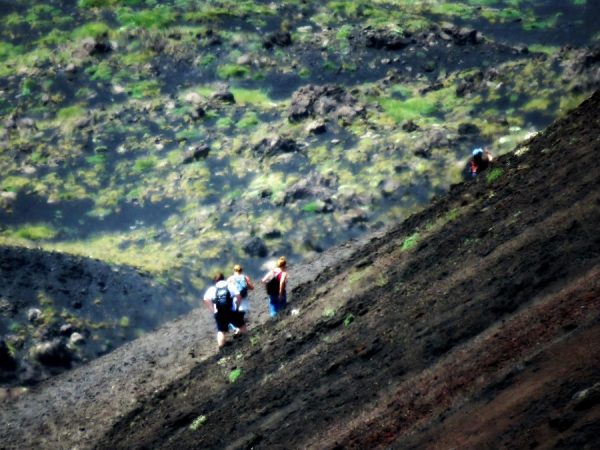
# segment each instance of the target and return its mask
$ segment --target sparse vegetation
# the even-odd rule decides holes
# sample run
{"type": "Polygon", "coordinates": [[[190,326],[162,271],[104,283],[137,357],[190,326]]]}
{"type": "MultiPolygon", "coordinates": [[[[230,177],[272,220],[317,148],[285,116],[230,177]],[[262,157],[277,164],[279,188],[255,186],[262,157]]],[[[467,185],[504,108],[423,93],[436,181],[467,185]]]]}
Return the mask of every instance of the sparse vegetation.
{"type": "Polygon", "coordinates": [[[417,232],[407,237],[403,242],[401,246],[401,251],[406,251],[411,249],[415,247],[418,242],[420,234],[417,232]]]}
{"type": "Polygon", "coordinates": [[[189,427],[191,431],[196,431],[199,429],[206,423],[207,419],[205,415],[200,415],[191,423],[189,427]]]}
{"type": "MultiPolygon", "coordinates": [[[[146,269],[164,283],[178,276],[203,289],[205,280],[191,281],[182,266],[201,273],[249,258],[241,243],[249,233],[259,233],[270,252],[285,248],[292,259],[406,217],[458,179],[473,140],[487,141],[500,154],[511,150],[551,120],[575,106],[589,95],[587,70],[568,72],[583,50],[547,46],[548,27],[572,23],[574,7],[562,17],[549,7],[546,14],[513,0],[502,9],[490,0],[466,0],[450,4],[439,2],[405,2],[402,8],[365,0],[327,2],[321,5],[284,4],[226,0],[214,2],[135,0],[79,0],[75,2],[34,2],[26,8],[10,7],[0,20],[0,80],[3,86],[0,101],[0,165],[3,171],[0,204],[5,214],[22,218],[28,201],[47,209],[46,231],[24,224],[6,226],[0,235],[2,243],[32,245],[146,269]],[[293,93],[303,86],[340,85],[340,104],[335,95],[315,100],[302,119],[289,121],[293,93]],[[481,45],[456,46],[454,33],[426,44],[419,32],[433,32],[446,20],[482,30],[481,45]],[[531,52],[496,53],[495,34],[488,32],[490,22],[499,31],[523,27],[520,37],[531,52]],[[386,40],[406,39],[406,49],[386,50],[386,40]],[[461,124],[474,125],[478,134],[459,134],[461,124]],[[276,42],[275,32],[290,33],[291,42],[276,42]],[[384,48],[364,47],[367,31],[374,34],[373,44],[384,48]],[[213,242],[224,242],[229,252],[219,252],[213,242]],[[232,92],[234,100],[213,95],[218,92],[232,92]],[[484,59],[473,57],[483,49],[484,59]]],[[[348,285],[355,289],[366,281],[385,287],[390,281],[364,266],[348,274],[348,285]]],[[[457,207],[424,228],[429,232],[459,218],[463,209],[457,207]]],[[[416,233],[398,246],[398,252],[412,249],[423,237],[416,233]]],[[[135,334],[137,323],[120,332],[135,334]]],[[[120,315],[106,322],[118,326],[120,315]]]]}
{"type": "Polygon", "coordinates": [[[14,235],[19,238],[34,241],[48,240],[52,239],[57,235],[57,231],[48,225],[42,224],[38,224],[36,225],[29,225],[23,226],[14,231],[14,235]]]}
{"type": "Polygon", "coordinates": [[[492,183],[501,178],[504,172],[502,168],[497,167],[492,169],[488,172],[486,176],[486,180],[488,183],[492,183]]]}
{"type": "Polygon", "coordinates": [[[234,383],[238,380],[242,373],[242,371],[240,368],[236,368],[231,371],[229,375],[229,379],[230,383],[234,383]]]}

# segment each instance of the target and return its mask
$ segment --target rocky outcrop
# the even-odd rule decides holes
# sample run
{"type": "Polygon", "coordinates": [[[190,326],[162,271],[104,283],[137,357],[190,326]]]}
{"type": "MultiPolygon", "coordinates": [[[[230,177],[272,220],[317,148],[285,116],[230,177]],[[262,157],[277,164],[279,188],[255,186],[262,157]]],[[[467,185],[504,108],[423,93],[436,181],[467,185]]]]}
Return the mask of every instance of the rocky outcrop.
{"type": "Polygon", "coordinates": [[[80,42],[79,48],[76,52],[76,56],[92,56],[109,52],[112,50],[112,46],[108,39],[104,37],[100,37],[96,38],[92,37],[87,37],[80,42]]]}
{"type": "Polygon", "coordinates": [[[252,151],[255,156],[261,159],[270,157],[286,153],[291,153],[300,151],[300,147],[293,139],[280,136],[275,136],[273,137],[265,138],[253,147],[252,151]]]}
{"type": "Polygon", "coordinates": [[[566,83],[576,82],[572,89],[581,91],[587,89],[600,87],[600,45],[592,48],[573,50],[564,48],[558,56],[561,64],[564,68],[563,81],[566,83]]]}
{"type": "Polygon", "coordinates": [[[469,44],[470,45],[475,45],[483,43],[483,35],[478,31],[472,28],[464,27],[459,27],[454,24],[445,21],[444,23],[440,24],[438,33],[440,38],[447,41],[451,41],[460,46],[469,44]]]}
{"type": "Polygon", "coordinates": [[[283,201],[284,205],[295,201],[309,199],[323,201],[323,210],[332,210],[331,198],[336,192],[335,186],[337,181],[335,176],[323,176],[317,173],[311,173],[311,174],[288,187],[285,192],[283,201]]]}
{"type": "Polygon", "coordinates": [[[477,71],[457,81],[456,86],[456,95],[460,97],[467,95],[476,91],[484,80],[484,73],[478,69],[477,71]]]}
{"type": "Polygon", "coordinates": [[[212,94],[211,99],[215,100],[219,102],[232,104],[235,103],[235,98],[233,94],[233,93],[228,90],[220,90],[212,94]]]}
{"type": "Polygon", "coordinates": [[[356,99],[342,87],[328,84],[320,86],[316,85],[310,85],[304,86],[297,90],[292,96],[291,104],[288,113],[288,119],[292,122],[296,122],[311,117],[325,118],[326,117],[336,120],[340,120],[345,123],[351,122],[356,117],[364,113],[364,107],[358,103],[356,99]]]}
{"type": "Polygon", "coordinates": [[[473,135],[481,133],[479,127],[472,123],[460,123],[458,127],[458,134],[462,136],[467,135],[473,135]]]}
{"type": "Polygon", "coordinates": [[[243,249],[249,256],[256,257],[265,257],[268,255],[268,251],[267,247],[265,243],[260,237],[255,236],[248,239],[243,245],[243,249]]]}
{"type": "Polygon", "coordinates": [[[13,371],[17,368],[17,364],[16,360],[9,350],[8,346],[4,340],[0,338],[0,370],[5,371],[13,371]]]}
{"type": "Polygon", "coordinates": [[[44,365],[48,366],[69,367],[73,359],[73,355],[65,343],[62,339],[57,338],[50,341],[44,341],[34,346],[31,350],[31,357],[44,365]]]}
{"type": "Polygon", "coordinates": [[[182,161],[183,164],[189,164],[195,161],[199,160],[204,159],[208,156],[210,151],[210,147],[206,144],[203,144],[189,149],[184,153],[182,161]]]}
{"type": "Polygon", "coordinates": [[[390,50],[400,50],[406,48],[415,41],[410,36],[410,35],[398,33],[387,30],[376,30],[368,28],[363,31],[363,37],[366,47],[370,48],[390,50]]]}
{"type": "Polygon", "coordinates": [[[286,31],[280,31],[269,34],[263,41],[263,48],[270,49],[276,46],[279,47],[286,47],[292,45],[292,38],[290,33],[286,31]]]}

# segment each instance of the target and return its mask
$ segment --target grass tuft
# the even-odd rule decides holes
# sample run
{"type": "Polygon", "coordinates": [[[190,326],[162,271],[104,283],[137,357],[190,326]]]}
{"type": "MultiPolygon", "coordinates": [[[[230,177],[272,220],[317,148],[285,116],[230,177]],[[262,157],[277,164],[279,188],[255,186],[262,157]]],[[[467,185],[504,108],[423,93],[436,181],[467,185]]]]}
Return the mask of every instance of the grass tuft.
{"type": "Polygon", "coordinates": [[[231,64],[226,64],[218,67],[217,72],[218,76],[223,79],[238,78],[247,78],[250,74],[250,69],[246,67],[241,65],[231,64]]]}
{"type": "Polygon", "coordinates": [[[26,225],[15,231],[15,235],[20,238],[35,241],[53,239],[58,232],[51,227],[43,224],[38,225],[26,225]]]}
{"type": "Polygon", "coordinates": [[[235,383],[239,377],[240,377],[242,372],[240,368],[235,368],[237,369],[232,370],[229,375],[229,379],[230,383],[235,383]]]}
{"type": "Polygon", "coordinates": [[[504,172],[502,168],[493,168],[486,176],[486,180],[488,183],[492,183],[499,179],[503,174],[503,172],[504,172]]]}
{"type": "Polygon", "coordinates": [[[207,419],[205,415],[200,415],[190,424],[189,429],[193,431],[196,431],[206,423],[207,419]]]}
{"type": "Polygon", "coordinates": [[[418,242],[419,237],[419,233],[417,232],[406,238],[405,239],[402,244],[401,249],[403,251],[409,250],[415,247],[418,242]]]}

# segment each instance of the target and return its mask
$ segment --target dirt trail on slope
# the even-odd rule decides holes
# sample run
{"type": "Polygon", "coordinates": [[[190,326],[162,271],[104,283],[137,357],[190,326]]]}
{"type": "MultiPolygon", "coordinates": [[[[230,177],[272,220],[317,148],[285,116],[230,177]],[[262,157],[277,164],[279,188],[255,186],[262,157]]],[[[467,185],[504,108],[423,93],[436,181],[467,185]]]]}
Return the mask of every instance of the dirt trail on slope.
{"type": "Polygon", "coordinates": [[[600,315],[598,275],[600,271],[600,165],[599,161],[600,92],[570,115],[552,126],[516,154],[503,157],[493,167],[502,171],[494,182],[482,176],[472,182],[457,186],[427,209],[386,232],[328,252],[320,259],[291,272],[297,283],[291,291],[292,306],[299,313],[256,326],[252,333],[215,355],[212,328],[200,310],[155,334],[130,344],[80,370],[46,383],[0,412],[0,438],[4,447],[95,448],[454,448],[582,448],[599,445],[597,388],[600,315]],[[189,424],[204,415],[203,425],[193,431],[189,424]],[[235,383],[229,380],[233,371],[240,374],[235,383]],[[188,354],[194,341],[195,359],[188,354]]]}

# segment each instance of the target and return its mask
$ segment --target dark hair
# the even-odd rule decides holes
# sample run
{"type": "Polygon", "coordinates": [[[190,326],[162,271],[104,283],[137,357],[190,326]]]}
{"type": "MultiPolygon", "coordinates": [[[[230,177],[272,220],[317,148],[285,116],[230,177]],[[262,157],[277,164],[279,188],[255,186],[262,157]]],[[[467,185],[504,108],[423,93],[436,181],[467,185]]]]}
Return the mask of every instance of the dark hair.
{"type": "Polygon", "coordinates": [[[214,282],[216,283],[220,281],[224,280],[224,276],[222,272],[219,272],[213,279],[214,282]]]}

